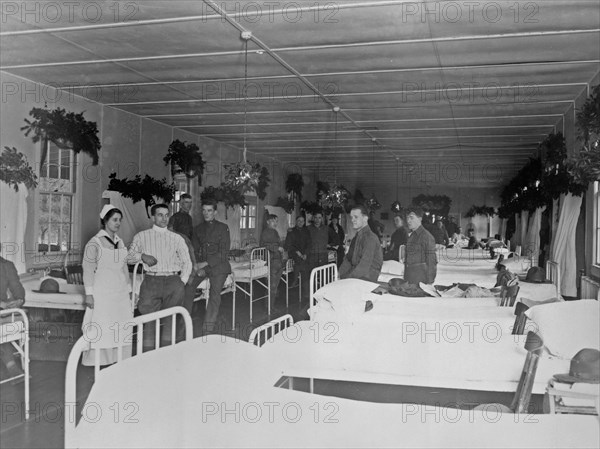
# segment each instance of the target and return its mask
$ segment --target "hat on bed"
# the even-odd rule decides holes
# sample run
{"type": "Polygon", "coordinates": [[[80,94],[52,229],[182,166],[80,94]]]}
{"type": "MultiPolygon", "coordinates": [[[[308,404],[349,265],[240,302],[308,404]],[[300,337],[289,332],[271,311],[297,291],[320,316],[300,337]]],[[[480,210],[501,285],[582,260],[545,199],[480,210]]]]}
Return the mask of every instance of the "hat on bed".
{"type": "Polygon", "coordinates": [[[525,282],[536,283],[552,283],[546,277],[546,273],[543,267],[535,266],[529,269],[526,276],[524,280],[525,282]]]}
{"type": "Polygon", "coordinates": [[[600,383],[600,351],[590,348],[584,348],[577,353],[572,359],[570,365],[569,373],[565,374],[555,374],[554,378],[561,382],[574,383],[576,382],[591,383],[595,384],[600,383]]]}
{"type": "Polygon", "coordinates": [[[65,292],[60,292],[59,290],[59,286],[58,282],[54,279],[45,279],[40,285],[40,286],[39,290],[33,290],[33,292],[40,293],[54,293],[65,294],[65,292]]]}

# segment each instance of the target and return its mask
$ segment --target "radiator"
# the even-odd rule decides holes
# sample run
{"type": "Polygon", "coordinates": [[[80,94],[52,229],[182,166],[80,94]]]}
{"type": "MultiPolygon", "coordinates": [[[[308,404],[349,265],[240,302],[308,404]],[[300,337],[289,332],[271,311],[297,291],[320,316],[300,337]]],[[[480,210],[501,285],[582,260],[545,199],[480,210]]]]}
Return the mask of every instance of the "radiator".
{"type": "Polygon", "coordinates": [[[588,276],[581,276],[581,299],[596,299],[600,300],[600,283],[588,276]]]}

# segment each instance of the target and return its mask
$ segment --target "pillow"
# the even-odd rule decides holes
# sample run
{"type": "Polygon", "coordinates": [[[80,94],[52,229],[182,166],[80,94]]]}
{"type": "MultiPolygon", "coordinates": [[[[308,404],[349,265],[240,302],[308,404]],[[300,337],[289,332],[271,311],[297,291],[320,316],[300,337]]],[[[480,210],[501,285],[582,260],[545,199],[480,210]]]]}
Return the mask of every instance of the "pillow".
{"type": "Polygon", "coordinates": [[[370,292],[379,286],[380,284],[358,279],[344,279],[336,281],[321,288],[314,293],[314,297],[319,301],[324,299],[330,302],[335,310],[350,304],[356,304],[360,303],[364,311],[364,304],[368,297],[370,292]]]}
{"type": "Polygon", "coordinates": [[[591,348],[600,350],[600,308],[597,300],[577,300],[571,301],[557,302],[534,306],[525,312],[526,316],[536,324],[538,333],[543,340],[546,347],[550,353],[556,356],[570,359],[583,348],[591,348]]]}
{"type": "Polygon", "coordinates": [[[382,267],[381,269],[381,273],[393,274],[397,276],[403,276],[404,272],[404,264],[400,262],[393,260],[389,260],[387,261],[383,261],[382,267]]]}

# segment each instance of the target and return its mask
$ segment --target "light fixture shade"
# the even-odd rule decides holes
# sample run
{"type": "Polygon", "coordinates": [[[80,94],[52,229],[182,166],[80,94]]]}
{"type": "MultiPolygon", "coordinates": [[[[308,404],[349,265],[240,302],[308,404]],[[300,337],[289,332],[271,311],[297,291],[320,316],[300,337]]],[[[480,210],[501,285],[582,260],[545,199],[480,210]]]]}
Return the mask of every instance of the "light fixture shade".
{"type": "Polygon", "coordinates": [[[392,203],[391,207],[391,211],[394,212],[398,213],[401,212],[402,209],[401,204],[400,202],[396,200],[396,201],[392,203]]]}

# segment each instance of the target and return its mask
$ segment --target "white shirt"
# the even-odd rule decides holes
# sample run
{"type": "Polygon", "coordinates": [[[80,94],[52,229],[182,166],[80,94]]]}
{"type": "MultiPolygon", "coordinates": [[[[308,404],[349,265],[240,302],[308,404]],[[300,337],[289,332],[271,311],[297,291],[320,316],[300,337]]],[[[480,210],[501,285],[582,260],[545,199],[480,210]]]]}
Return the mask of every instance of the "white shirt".
{"type": "Polygon", "coordinates": [[[183,283],[187,283],[192,270],[192,265],[187,246],[184,239],[179,235],[167,229],[154,225],[152,228],[138,233],[134,236],[133,241],[129,249],[128,263],[134,264],[140,261],[142,254],[151,255],[157,259],[157,264],[151,267],[145,264],[144,265],[145,270],[149,272],[161,273],[166,272],[181,272],[180,276],[183,283]]]}

